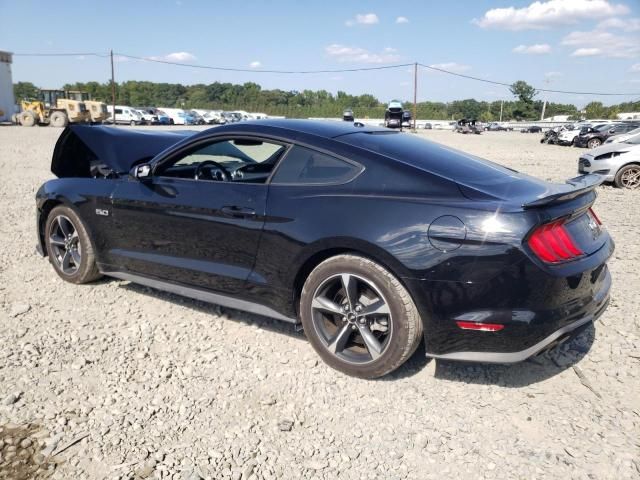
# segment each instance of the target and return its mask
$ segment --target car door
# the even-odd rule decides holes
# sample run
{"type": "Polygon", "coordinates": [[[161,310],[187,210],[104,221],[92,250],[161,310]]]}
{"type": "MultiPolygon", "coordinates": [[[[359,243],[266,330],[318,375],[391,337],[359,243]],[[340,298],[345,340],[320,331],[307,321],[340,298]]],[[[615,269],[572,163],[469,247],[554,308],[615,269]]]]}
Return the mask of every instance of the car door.
{"type": "Polygon", "coordinates": [[[125,181],[116,189],[113,199],[114,230],[109,248],[109,262],[117,268],[136,274],[230,294],[240,292],[252,270],[264,221],[267,191],[266,181],[274,164],[288,146],[280,143],[264,142],[260,139],[225,138],[207,142],[178,151],[153,166],[153,174],[147,179],[125,181]],[[261,145],[264,152],[256,152],[261,145]]]}

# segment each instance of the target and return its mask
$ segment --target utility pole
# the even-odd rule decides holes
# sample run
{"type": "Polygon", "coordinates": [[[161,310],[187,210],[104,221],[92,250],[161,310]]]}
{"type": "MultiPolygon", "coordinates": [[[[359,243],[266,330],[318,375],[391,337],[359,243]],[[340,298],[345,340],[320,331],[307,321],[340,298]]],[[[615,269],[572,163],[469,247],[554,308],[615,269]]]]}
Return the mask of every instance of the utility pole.
{"type": "MultiPolygon", "coordinates": [[[[545,98],[543,104],[540,120],[541,121],[545,120],[544,119],[545,111],[546,111],[547,99],[548,93],[545,92],[545,98]]],[[[545,80],[546,85],[549,86],[550,82],[550,78],[548,76],[545,80]]]]}
{"type": "Polygon", "coordinates": [[[111,73],[112,100],[113,116],[113,125],[116,126],[116,95],[115,82],[114,67],[113,50],[110,50],[111,73]]]}
{"type": "Polygon", "coordinates": [[[413,130],[416,130],[416,124],[417,118],[416,120],[417,110],[417,80],[418,76],[417,74],[418,70],[418,66],[417,62],[415,63],[414,64],[414,89],[413,110],[413,130]]]}
{"type": "Polygon", "coordinates": [[[503,108],[504,100],[501,100],[500,116],[500,120],[498,121],[502,122],[503,114],[503,108]]]}

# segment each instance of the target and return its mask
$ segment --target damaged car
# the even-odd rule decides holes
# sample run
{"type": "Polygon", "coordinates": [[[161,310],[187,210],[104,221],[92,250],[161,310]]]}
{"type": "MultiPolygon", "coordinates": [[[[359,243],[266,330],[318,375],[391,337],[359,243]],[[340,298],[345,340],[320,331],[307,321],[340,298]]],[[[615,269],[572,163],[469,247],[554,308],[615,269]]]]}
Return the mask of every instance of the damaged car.
{"type": "Polygon", "coordinates": [[[106,276],[300,325],[318,355],[331,367],[356,377],[376,378],[396,370],[423,344],[426,355],[437,359],[507,363],[525,360],[571,337],[597,319],[607,307],[611,282],[607,261],[615,248],[612,239],[592,209],[602,177],[588,174],[557,185],[531,177],[493,163],[405,133],[359,123],[270,119],[237,123],[201,131],[140,131],[100,126],[69,126],[56,142],[51,168],[56,178],[45,182],[37,192],[37,248],[63,280],[81,285],[106,276]]]}

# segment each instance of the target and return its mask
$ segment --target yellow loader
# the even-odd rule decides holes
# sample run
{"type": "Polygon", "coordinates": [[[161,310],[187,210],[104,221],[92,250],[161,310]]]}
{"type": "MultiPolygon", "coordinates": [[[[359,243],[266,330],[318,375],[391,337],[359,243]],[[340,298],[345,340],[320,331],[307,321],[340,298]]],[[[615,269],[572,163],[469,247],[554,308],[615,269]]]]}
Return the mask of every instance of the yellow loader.
{"type": "Polygon", "coordinates": [[[21,101],[21,108],[22,112],[17,117],[18,123],[23,126],[33,126],[37,124],[44,125],[51,125],[55,127],[64,127],[71,123],[79,123],[86,122],[90,118],[84,102],[75,100],[67,99],[64,91],[60,90],[40,90],[40,100],[25,100],[21,101]]]}

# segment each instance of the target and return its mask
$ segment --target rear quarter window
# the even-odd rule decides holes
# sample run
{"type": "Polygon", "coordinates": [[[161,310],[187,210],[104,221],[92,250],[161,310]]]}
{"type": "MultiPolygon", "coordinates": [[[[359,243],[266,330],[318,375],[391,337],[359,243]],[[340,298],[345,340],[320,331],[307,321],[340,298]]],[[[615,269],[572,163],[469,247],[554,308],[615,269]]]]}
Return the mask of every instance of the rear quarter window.
{"type": "Polygon", "coordinates": [[[272,180],[273,184],[336,184],[345,183],[353,179],[363,170],[362,166],[310,149],[294,145],[278,167],[272,180]]]}

